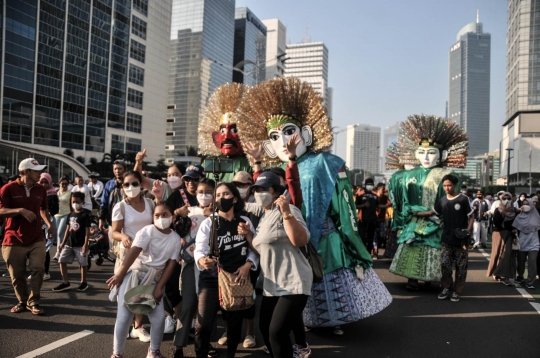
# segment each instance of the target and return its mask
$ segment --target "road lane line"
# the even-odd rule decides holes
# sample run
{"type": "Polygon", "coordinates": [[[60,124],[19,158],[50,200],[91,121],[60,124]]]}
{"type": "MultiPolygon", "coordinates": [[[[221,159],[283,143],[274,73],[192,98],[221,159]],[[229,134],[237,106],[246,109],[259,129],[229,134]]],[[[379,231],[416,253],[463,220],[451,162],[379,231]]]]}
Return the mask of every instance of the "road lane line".
{"type": "Polygon", "coordinates": [[[517,291],[525,298],[529,299],[534,300],[534,297],[528,293],[525,289],[521,288],[517,288],[516,286],[517,291]]]}
{"type": "Polygon", "coordinates": [[[530,303],[538,312],[539,314],[540,312],[540,303],[534,302],[530,302],[530,303]]]}
{"type": "Polygon", "coordinates": [[[74,341],[94,333],[93,331],[88,330],[84,330],[84,331],[74,334],[47,345],[17,357],[15,358],[32,358],[44,354],[57,348],[70,343],[74,341]]]}

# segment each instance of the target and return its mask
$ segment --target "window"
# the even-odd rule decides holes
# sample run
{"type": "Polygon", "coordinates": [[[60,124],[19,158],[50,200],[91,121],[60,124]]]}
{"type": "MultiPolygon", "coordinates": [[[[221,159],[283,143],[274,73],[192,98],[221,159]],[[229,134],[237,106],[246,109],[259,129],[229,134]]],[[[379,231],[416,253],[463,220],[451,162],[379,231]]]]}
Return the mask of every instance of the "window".
{"type": "Polygon", "coordinates": [[[168,104],[167,109],[176,109],[176,105],[174,104],[170,105],[169,106],[168,104]]]}
{"type": "Polygon", "coordinates": [[[146,39],[146,35],[147,23],[144,21],[140,19],[135,16],[132,16],[132,33],[138,36],[143,39],[146,39]]]}
{"type": "Polygon", "coordinates": [[[127,138],[126,147],[126,152],[132,152],[136,153],[141,151],[142,147],[142,143],[141,139],[131,138],[127,138]]]}
{"type": "Polygon", "coordinates": [[[143,107],[143,92],[138,91],[131,88],[128,88],[128,106],[140,109],[144,108],[143,107]]]}
{"type": "Polygon", "coordinates": [[[175,136],[175,132],[171,131],[167,131],[169,132],[166,132],[166,136],[175,136]]]}
{"type": "Polygon", "coordinates": [[[141,86],[144,86],[144,69],[139,67],[132,64],[130,64],[129,67],[129,82],[134,83],[141,86]]]}
{"type": "Polygon", "coordinates": [[[133,0],[133,8],[138,11],[142,14],[146,16],[148,15],[148,0],[133,0]]]}
{"type": "Polygon", "coordinates": [[[142,117],[142,116],[128,112],[127,113],[127,125],[126,130],[138,133],[141,133],[142,117]]]}
{"type": "Polygon", "coordinates": [[[117,135],[113,134],[112,136],[111,143],[111,151],[119,151],[122,153],[124,153],[124,137],[122,136],[117,135]]]}
{"type": "Polygon", "coordinates": [[[166,122],[167,121],[169,123],[174,123],[175,122],[175,118],[167,118],[166,122]]]}
{"type": "Polygon", "coordinates": [[[131,39],[130,53],[130,57],[134,59],[143,63],[145,62],[145,56],[146,46],[136,41],[132,40],[131,39]]]}

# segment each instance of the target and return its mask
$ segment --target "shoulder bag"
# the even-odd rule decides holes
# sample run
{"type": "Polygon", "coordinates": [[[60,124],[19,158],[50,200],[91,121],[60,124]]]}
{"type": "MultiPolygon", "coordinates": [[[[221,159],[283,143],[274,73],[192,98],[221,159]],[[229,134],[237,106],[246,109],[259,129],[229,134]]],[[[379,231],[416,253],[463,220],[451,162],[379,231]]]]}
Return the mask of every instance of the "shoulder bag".
{"type": "Polygon", "coordinates": [[[311,242],[308,242],[304,247],[300,248],[300,252],[301,251],[308,261],[312,269],[313,275],[313,283],[322,282],[324,274],[323,261],[322,257],[311,242]]]}

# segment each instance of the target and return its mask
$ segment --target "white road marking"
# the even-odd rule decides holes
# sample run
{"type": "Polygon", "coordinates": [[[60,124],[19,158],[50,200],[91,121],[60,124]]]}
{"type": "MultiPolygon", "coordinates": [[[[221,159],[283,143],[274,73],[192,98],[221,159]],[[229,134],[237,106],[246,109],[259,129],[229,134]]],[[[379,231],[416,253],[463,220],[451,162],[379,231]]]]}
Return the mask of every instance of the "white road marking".
{"type": "MultiPolygon", "coordinates": [[[[530,294],[524,289],[516,286],[516,290],[525,298],[529,300],[534,300],[534,297],[530,294]]],[[[540,313],[540,303],[534,302],[528,302],[538,311],[536,312],[540,313]]],[[[490,255],[481,248],[479,248],[479,250],[488,261],[490,261],[490,255]]]]}
{"type": "Polygon", "coordinates": [[[57,348],[70,343],[74,341],[94,333],[93,331],[88,330],[84,330],[84,331],[74,334],[47,345],[17,357],[15,358],[32,358],[44,354],[57,348]]]}

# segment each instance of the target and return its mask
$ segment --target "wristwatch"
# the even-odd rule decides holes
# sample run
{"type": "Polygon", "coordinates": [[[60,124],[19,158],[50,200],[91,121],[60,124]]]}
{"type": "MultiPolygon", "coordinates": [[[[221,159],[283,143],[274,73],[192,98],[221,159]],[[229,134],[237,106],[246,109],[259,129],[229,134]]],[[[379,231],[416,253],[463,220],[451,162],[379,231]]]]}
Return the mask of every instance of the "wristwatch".
{"type": "Polygon", "coordinates": [[[255,161],[254,164],[257,165],[261,165],[262,163],[262,161],[258,160],[259,161],[255,161]]]}
{"type": "Polygon", "coordinates": [[[290,156],[289,159],[291,161],[297,161],[298,157],[297,155],[293,155],[295,156],[290,156]]]}

